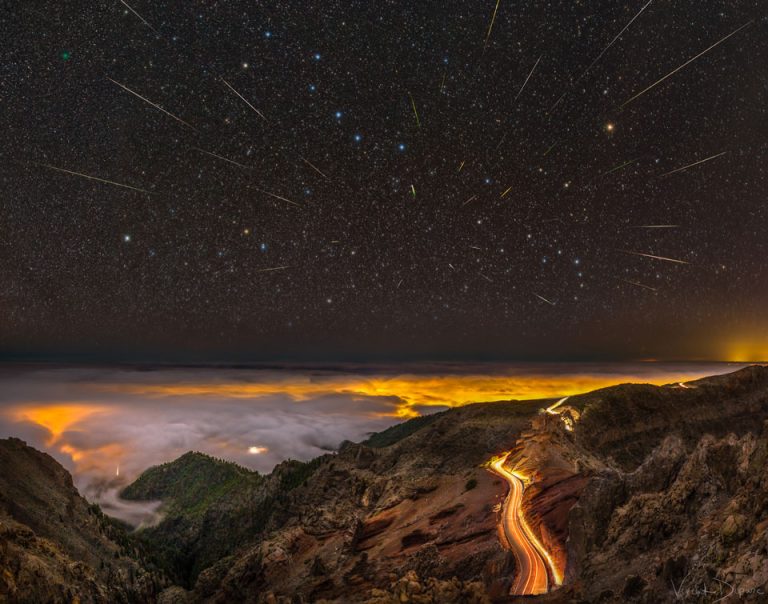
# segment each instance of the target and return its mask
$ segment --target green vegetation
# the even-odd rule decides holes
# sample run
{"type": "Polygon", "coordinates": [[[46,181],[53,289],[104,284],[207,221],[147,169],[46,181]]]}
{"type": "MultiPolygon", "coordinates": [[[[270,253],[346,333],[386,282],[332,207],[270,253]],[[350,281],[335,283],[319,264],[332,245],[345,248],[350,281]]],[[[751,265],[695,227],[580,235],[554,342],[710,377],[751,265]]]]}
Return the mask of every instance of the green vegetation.
{"type": "Polygon", "coordinates": [[[210,504],[225,497],[245,483],[257,484],[263,479],[260,475],[234,463],[221,460],[196,452],[189,452],[174,461],[150,468],[146,471],[133,483],[124,489],[121,496],[130,500],[164,500],[169,504],[164,511],[168,514],[179,513],[192,516],[204,514],[210,504]]]}
{"type": "Polygon", "coordinates": [[[404,439],[414,433],[424,428],[432,423],[446,412],[444,411],[428,415],[416,417],[399,424],[397,424],[381,432],[376,433],[372,435],[365,441],[361,444],[374,448],[382,448],[390,446],[404,439]]]}
{"type": "Polygon", "coordinates": [[[143,529],[133,534],[143,547],[152,552],[154,560],[163,561],[164,571],[184,585],[191,586],[199,573],[215,562],[232,554],[238,548],[253,542],[274,522],[276,514],[285,513],[290,504],[290,492],[306,483],[325,458],[321,457],[306,463],[295,461],[284,462],[270,475],[264,476],[235,464],[196,452],[190,452],[171,462],[150,468],[122,492],[123,498],[135,500],[162,500],[163,520],[156,526],[143,529]]]}

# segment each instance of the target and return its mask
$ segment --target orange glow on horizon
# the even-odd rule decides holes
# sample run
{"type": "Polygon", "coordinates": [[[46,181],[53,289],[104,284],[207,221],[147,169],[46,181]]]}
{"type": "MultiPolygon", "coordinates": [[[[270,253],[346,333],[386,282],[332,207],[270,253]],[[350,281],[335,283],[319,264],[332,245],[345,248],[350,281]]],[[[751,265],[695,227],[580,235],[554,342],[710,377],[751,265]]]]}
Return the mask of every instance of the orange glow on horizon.
{"type": "Polygon", "coordinates": [[[100,387],[110,391],[150,397],[179,398],[194,396],[245,399],[277,394],[287,395],[297,403],[332,393],[366,397],[394,397],[400,400],[394,413],[381,415],[406,419],[419,415],[418,406],[439,406],[456,407],[477,402],[490,402],[510,400],[534,400],[574,395],[622,383],[647,383],[657,385],[687,381],[706,375],[706,372],[681,372],[662,371],[648,375],[586,374],[540,375],[490,375],[471,374],[438,376],[430,375],[401,375],[390,377],[375,377],[341,376],[314,382],[306,378],[292,381],[278,379],[256,383],[234,382],[196,382],[177,384],[118,384],[100,387]]]}
{"type": "MultiPolygon", "coordinates": [[[[96,448],[83,449],[65,436],[68,431],[88,429],[87,420],[98,414],[118,422],[123,409],[130,405],[124,395],[151,400],[159,405],[175,406],[182,412],[186,403],[200,404],[203,399],[215,410],[216,404],[241,400],[244,414],[248,412],[248,403],[256,405],[260,397],[285,396],[289,405],[311,404],[315,400],[343,395],[351,400],[325,409],[319,406],[318,413],[342,414],[359,400],[362,412],[371,418],[389,418],[393,422],[418,416],[429,407],[459,407],[470,403],[515,400],[557,399],[622,383],[637,382],[661,385],[688,381],[712,373],[712,368],[668,369],[660,367],[658,371],[628,371],[620,373],[578,372],[547,374],[417,374],[385,375],[327,374],[310,376],[292,373],[276,374],[257,374],[259,382],[237,381],[230,376],[224,381],[201,379],[195,382],[184,376],[178,381],[132,383],[124,381],[107,383],[101,382],[86,384],[92,402],[68,401],[21,403],[2,411],[13,421],[34,423],[48,431],[47,446],[69,456],[79,471],[87,469],[108,469],[107,475],[113,475],[115,466],[131,456],[122,442],[103,442],[96,448]],[[384,398],[384,405],[377,404],[376,397],[384,398]],[[110,405],[109,400],[121,401],[110,405]]],[[[229,441],[223,435],[217,449],[237,455],[246,450],[253,455],[264,453],[260,444],[229,441]]]]}

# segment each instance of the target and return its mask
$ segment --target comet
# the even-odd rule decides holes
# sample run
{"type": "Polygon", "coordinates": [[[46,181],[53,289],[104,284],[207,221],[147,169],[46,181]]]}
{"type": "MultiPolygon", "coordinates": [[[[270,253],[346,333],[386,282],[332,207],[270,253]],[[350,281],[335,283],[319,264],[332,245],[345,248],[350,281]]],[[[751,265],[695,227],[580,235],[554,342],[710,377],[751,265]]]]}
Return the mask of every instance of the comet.
{"type": "Polygon", "coordinates": [[[725,151],[706,158],[692,163],[682,167],[672,170],[661,175],[661,177],[670,175],[679,172],[686,170],[693,167],[704,163],[717,158],[728,153],[725,151]]]}
{"type": "Polygon", "coordinates": [[[597,56],[577,79],[574,83],[579,81],[582,77],[588,73],[591,69],[614,44],[621,36],[653,1],[654,0],[649,0],[613,39],[597,56]]]}
{"type": "Polygon", "coordinates": [[[414,98],[413,97],[410,92],[408,94],[410,99],[413,110],[417,125],[420,128],[421,125],[414,98]]]}
{"type": "Polygon", "coordinates": [[[267,195],[279,200],[284,201],[297,207],[302,207],[301,205],[284,197],[270,192],[265,190],[260,189],[256,189],[259,191],[267,195]]]}
{"type": "Polygon", "coordinates": [[[305,158],[301,157],[302,161],[304,162],[320,175],[327,180],[329,180],[329,177],[325,174],[311,162],[305,158]]]}
{"type": "Polygon", "coordinates": [[[516,101],[522,93],[527,84],[534,72],[540,61],[542,57],[540,56],[535,63],[517,94],[514,100],[516,101]]]}
{"type": "Polygon", "coordinates": [[[557,305],[553,302],[534,292],[532,292],[534,296],[535,296],[544,302],[552,306],[556,306],[557,305]]]}
{"type": "Polygon", "coordinates": [[[617,250],[624,253],[658,260],[668,262],[687,265],[689,262],[677,259],[644,253],[626,250],[617,250]]]}
{"type": "Polygon", "coordinates": [[[205,150],[197,147],[192,148],[200,152],[221,160],[227,162],[244,169],[250,170],[251,168],[228,158],[205,150]]]}
{"type": "Polygon", "coordinates": [[[124,85],[108,77],[107,79],[126,91],[142,100],[170,117],[197,132],[199,131],[187,122],[166,110],[162,107],[124,85]]]}
{"type": "Polygon", "coordinates": [[[125,6],[138,18],[157,35],[160,35],[160,33],[136,11],[124,0],[119,1],[125,6]]]}
{"type": "Polygon", "coordinates": [[[491,35],[500,3],[500,0],[497,0],[492,16],[489,26],[484,44],[484,49],[486,48],[491,35]]]}
{"type": "Polygon", "coordinates": [[[266,121],[268,121],[264,114],[257,109],[241,94],[228,82],[223,78],[220,80],[233,92],[257,114],[266,121]]]}
{"type": "Polygon", "coordinates": [[[150,191],[129,185],[106,179],[73,171],[47,164],[40,163],[35,165],[38,165],[53,170],[72,175],[91,180],[111,185],[128,189],[147,194],[153,194],[150,191]]]}
{"type": "Polygon", "coordinates": [[[622,109],[670,77],[684,68],[691,63],[741,31],[754,21],[751,20],[746,23],[713,44],[690,59],[664,76],[629,99],[623,103],[620,107],[622,109]]]}

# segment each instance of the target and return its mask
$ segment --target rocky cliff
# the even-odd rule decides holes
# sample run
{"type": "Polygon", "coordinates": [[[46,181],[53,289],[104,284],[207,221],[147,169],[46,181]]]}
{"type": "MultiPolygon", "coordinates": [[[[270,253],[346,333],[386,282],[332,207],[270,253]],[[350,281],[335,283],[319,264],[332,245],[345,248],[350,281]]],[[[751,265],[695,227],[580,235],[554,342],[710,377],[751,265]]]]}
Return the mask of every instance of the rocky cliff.
{"type": "Polygon", "coordinates": [[[265,476],[195,452],[149,470],[123,493],[131,499],[163,499],[163,521],[128,536],[76,494],[68,474],[52,459],[13,440],[0,442],[0,509],[0,601],[158,601],[163,604],[344,602],[387,603],[467,603],[537,601],[544,603],[643,602],[712,602],[729,594],[733,601],[766,602],[768,595],[768,368],[752,367],[727,376],[662,387],[628,384],[573,397],[546,412],[552,401],[475,404],[406,423],[308,463],[286,462],[265,476]],[[511,451],[508,464],[527,480],[522,506],[525,518],[564,576],[562,587],[537,598],[516,598],[507,594],[516,571],[514,556],[501,547],[498,535],[499,510],[507,485],[483,465],[501,451],[511,451]],[[149,551],[176,584],[157,594],[165,580],[141,552],[149,551]]]}
{"type": "Polygon", "coordinates": [[[0,601],[36,604],[48,602],[125,603],[152,601],[166,582],[161,572],[145,561],[122,527],[102,514],[98,507],[91,505],[79,495],[68,472],[49,456],[29,447],[22,441],[11,438],[0,441],[0,601]]]}

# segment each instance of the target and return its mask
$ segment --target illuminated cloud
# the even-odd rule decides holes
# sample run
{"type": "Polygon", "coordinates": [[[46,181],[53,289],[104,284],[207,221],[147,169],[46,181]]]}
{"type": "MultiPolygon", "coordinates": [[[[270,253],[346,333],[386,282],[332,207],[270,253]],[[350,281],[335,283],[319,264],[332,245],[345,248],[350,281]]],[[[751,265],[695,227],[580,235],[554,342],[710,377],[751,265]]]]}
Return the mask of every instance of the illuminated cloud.
{"type": "Polygon", "coordinates": [[[486,373],[471,365],[365,369],[337,367],[323,369],[267,370],[168,369],[146,372],[126,370],[62,369],[10,373],[0,377],[0,437],[17,436],[50,453],[74,473],[77,485],[89,496],[110,506],[111,512],[133,521],[153,516],[156,508],[135,509],[115,497],[120,485],[128,483],[149,466],[171,460],[192,449],[266,472],[285,459],[307,460],[336,449],[343,440],[358,441],[407,417],[435,412],[473,402],[563,396],[623,382],[671,383],[735,369],[731,366],[694,365],[664,366],[647,363],[597,369],[592,366],[482,366],[486,373]]]}

